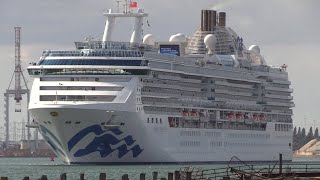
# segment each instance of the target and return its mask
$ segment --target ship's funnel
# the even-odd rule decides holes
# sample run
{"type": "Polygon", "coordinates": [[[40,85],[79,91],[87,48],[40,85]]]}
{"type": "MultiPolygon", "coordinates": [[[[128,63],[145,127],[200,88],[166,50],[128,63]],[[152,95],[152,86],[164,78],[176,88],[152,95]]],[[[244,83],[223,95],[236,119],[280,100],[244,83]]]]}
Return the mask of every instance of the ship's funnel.
{"type": "Polygon", "coordinates": [[[206,10],[202,10],[201,13],[201,31],[204,31],[204,21],[205,17],[204,14],[205,14],[204,11],[206,10]]]}
{"type": "Polygon", "coordinates": [[[226,26],[226,13],[224,12],[220,12],[219,15],[219,26],[224,27],[226,26]]]}
{"type": "Polygon", "coordinates": [[[213,31],[215,26],[216,26],[216,23],[217,15],[216,11],[210,10],[202,10],[201,13],[201,31],[213,31]]]}
{"type": "Polygon", "coordinates": [[[211,25],[211,31],[214,31],[214,27],[216,26],[217,22],[217,12],[213,10],[211,10],[211,23],[212,27],[211,25]]]}

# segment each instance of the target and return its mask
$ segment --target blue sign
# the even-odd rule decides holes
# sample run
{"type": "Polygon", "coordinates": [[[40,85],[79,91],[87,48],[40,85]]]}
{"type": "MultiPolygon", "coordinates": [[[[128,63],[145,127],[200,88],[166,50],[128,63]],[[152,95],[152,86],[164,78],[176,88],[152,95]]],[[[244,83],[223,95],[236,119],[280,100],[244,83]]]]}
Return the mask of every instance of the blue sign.
{"type": "Polygon", "coordinates": [[[160,53],[163,54],[169,54],[173,55],[180,56],[180,46],[178,45],[162,45],[164,44],[160,45],[160,53]]]}

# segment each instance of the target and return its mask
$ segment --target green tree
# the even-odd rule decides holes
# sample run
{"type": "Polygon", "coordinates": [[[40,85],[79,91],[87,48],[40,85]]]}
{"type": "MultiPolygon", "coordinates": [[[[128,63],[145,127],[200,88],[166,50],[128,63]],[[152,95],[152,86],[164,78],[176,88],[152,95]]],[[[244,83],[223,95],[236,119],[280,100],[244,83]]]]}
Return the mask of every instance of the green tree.
{"type": "Polygon", "coordinates": [[[298,137],[297,131],[297,127],[294,127],[293,136],[293,140],[292,147],[293,151],[296,151],[297,149],[297,135],[298,137]]]}
{"type": "Polygon", "coordinates": [[[319,132],[317,127],[315,130],[314,137],[314,138],[319,139],[319,132]]]}
{"type": "Polygon", "coordinates": [[[312,140],[313,138],[313,130],[311,126],[309,130],[309,131],[305,139],[305,144],[312,140]]]}

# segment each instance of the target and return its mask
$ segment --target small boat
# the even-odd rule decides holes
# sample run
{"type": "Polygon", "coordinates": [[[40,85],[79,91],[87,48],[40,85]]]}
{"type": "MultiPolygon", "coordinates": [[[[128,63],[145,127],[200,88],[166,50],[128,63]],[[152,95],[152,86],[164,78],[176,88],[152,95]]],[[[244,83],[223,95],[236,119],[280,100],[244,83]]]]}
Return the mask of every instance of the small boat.
{"type": "Polygon", "coordinates": [[[51,153],[50,157],[50,161],[54,161],[54,153],[51,153]]]}

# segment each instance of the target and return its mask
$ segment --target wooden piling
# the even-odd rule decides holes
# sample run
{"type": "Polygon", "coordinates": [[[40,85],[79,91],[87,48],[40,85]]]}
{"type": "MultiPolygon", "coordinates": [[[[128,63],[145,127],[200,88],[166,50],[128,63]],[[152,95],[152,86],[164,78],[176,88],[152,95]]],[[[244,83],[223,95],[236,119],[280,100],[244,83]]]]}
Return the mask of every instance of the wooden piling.
{"type": "Polygon", "coordinates": [[[146,178],[146,174],[145,173],[141,173],[140,176],[140,180],[145,180],[146,178]]]}
{"type": "Polygon", "coordinates": [[[122,177],[122,180],[129,180],[128,174],[124,174],[122,177]]]}
{"type": "Polygon", "coordinates": [[[191,180],[192,174],[192,172],[187,172],[186,175],[186,180],[191,180]]]}
{"type": "Polygon", "coordinates": [[[157,180],[158,178],[158,172],[153,172],[152,175],[152,180],[157,180]]]}
{"type": "Polygon", "coordinates": [[[68,174],[64,173],[60,175],[60,180],[67,180],[67,175],[68,174]]]}
{"type": "Polygon", "coordinates": [[[179,171],[175,171],[174,176],[174,180],[180,180],[180,172],[179,171]]]}
{"type": "Polygon", "coordinates": [[[174,175],[173,177],[173,175],[174,174],[169,172],[168,175],[168,180],[173,180],[174,175]]]}
{"type": "Polygon", "coordinates": [[[46,175],[42,175],[40,179],[41,180],[48,180],[47,176],[46,175]]]}
{"type": "Polygon", "coordinates": [[[166,178],[162,178],[159,180],[166,180],[166,178]]]}
{"type": "Polygon", "coordinates": [[[282,155],[280,152],[279,157],[279,174],[282,174],[282,155]]]}
{"type": "Polygon", "coordinates": [[[26,176],[22,179],[25,180],[30,180],[29,176],[26,176]]]}
{"type": "Polygon", "coordinates": [[[84,173],[80,173],[80,180],[85,180],[85,176],[84,173]]]}
{"type": "Polygon", "coordinates": [[[1,177],[1,180],[8,180],[8,177],[1,177]]]}
{"type": "Polygon", "coordinates": [[[99,180],[106,180],[106,173],[100,173],[99,178],[99,180]]]}

